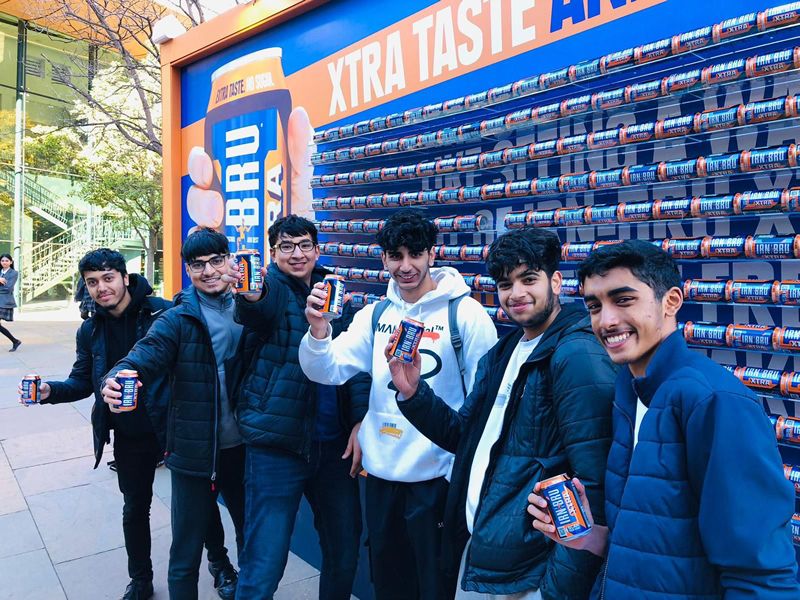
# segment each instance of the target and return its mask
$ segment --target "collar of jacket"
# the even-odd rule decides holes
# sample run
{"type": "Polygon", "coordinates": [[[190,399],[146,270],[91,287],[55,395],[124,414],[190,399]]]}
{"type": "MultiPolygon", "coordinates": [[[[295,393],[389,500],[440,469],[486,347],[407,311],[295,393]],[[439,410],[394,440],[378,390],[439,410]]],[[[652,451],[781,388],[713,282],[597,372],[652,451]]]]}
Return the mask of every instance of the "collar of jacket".
{"type": "MultiPolygon", "coordinates": [[[[302,296],[304,305],[306,299],[310,292],[310,286],[307,286],[304,281],[292,276],[288,275],[279,269],[276,263],[272,262],[268,268],[268,275],[285,284],[296,294],[302,296]]],[[[323,280],[323,278],[332,272],[317,264],[312,271],[311,282],[312,287],[316,283],[323,280]]]]}
{"type": "Polygon", "coordinates": [[[645,377],[634,378],[629,368],[620,369],[620,377],[629,382],[621,388],[630,391],[647,406],[648,408],[657,390],[674,372],[677,366],[685,363],[682,357],[686,353],[690,352],[680,331],[675,331],[661,342],[655,352],[646,370],[645,377]]]}
{"type": "MultiPolygon", "coordinates": [[[[539,343],[525,362],[528,364],[542,360],[550,356],[555,350],[560,340],[566,334],[576,330],[585,329],[591,334],[590,319],[585,309],[577,303],[562,305],[561,309],[553,322],[544,333],[539,343]]],[[[508,339],[514,348],[524,333],[521,328],[508,339]]]]}
{"type": "Polygon", "coordinates": [[[184,306],[183,313],[195,318],[203,322],[200,301],[197,290],[192,284],[183,289],[172,299],[175,306],[184,306]]]}

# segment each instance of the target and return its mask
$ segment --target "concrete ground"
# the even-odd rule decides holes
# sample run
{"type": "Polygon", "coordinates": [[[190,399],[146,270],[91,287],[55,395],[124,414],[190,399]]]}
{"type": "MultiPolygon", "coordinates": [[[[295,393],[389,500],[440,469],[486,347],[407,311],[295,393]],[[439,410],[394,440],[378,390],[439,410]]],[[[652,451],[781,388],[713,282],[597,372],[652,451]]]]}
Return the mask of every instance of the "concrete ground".
{"type": "MultiPolygon", "coordinates": [[[[63,302],[19,311],[9,329],[24,342],[16,353],[7,353],[5,338],[0,337],[0,599],[49,600],[95,600],[120,598],[128,582],[127,567],[121,523],[122,500],[114,473],[104,463],[111,458],[110,446],[97,470],[93,470],[92,435],[89,421],[92,398],[71,404],[24,407],[17,403],[16,387],[25,373],[39,373],[43,379],[65,379],[74,360],[75,333],[80,321],[76,305],[65,308],[63,302]]],[[[157,470],[151,516],[155,598],[167,599],[166,578],[170,540],[169,514],[171,494],[168,472],[163,468],[157,470]]],[[[313,599],[317,596],[319,571],[292,554],[275,600],[313,599]]],[[[204,559],[200,574],[200,600],[210,600],[217,597],[204,559]]],[[[235,562],[235,546],[232,522],[223,509],[227,545],[235,562]]]]}

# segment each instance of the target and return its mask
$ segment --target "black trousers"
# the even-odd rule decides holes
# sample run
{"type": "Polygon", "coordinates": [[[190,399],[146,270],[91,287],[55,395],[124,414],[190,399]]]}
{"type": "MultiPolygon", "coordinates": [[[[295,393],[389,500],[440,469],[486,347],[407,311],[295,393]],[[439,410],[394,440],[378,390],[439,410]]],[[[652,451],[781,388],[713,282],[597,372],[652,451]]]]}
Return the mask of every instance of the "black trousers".
{"type": "MultiPolygon", "coordinates": [[[[116,464],[119,488],[123,496],[123,529],[126,551],[128,558],[128,572],[131,579],[142,581],[152,581],[153,575],[151,557],[150,513],[153,492],[152,488],[157,464],[163,454],[154,435],[142,439],[128,440],[115,435],[114,456],[116,464]]],[[[224,546],[224,531],[218,511],[215,518],[210,520],[206,543],[209,561],[215,562],[227,559],[227,552],[224,546]]]]}
{"type": "Polygon", "coordinates": [[[443,478],[428,481],[409,483],[388,481],[369,475],[366,482],[366,519],[368,534],[371,570],[376,600],[440,600],[447,597],[445,578],[440,568],[441,531],[446,497],[449,483],[443,478]]]}
{"type": "Polygon", "coordinates": [[[222,450],[217,465],[217,478],[212,490],[212,482],[204,478],[185,475],[171,471],[172,491],[171,520],[172,530],[168,577],[168,583],[170,600],[195,600],[199,597],[197,588],[203,543],[207,538],[207,533],[219,516],[217,497],[221,494],[235,527],[238,553],[242,553],[244,510],[244,478],[245,448],[243,444],[233,448],[222,450]]]}

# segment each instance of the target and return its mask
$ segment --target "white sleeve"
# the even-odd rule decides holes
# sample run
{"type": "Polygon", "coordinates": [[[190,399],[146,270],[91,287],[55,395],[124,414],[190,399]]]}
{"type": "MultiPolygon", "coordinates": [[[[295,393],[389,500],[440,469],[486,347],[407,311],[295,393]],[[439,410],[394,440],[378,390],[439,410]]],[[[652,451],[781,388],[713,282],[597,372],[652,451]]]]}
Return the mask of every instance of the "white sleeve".
{"type": "Polygon", "coordinates": [[[356,313],[348,329],[332,340],[330,326],[326,339],[316,339],[308,332],[304,335],[299,348],[299,360],[301,367],[308,378],[315,382],[327,385],[341,385],[360,372],[372,373],[373,335],[371,320],[375,305],[369,305],[356,313]]]}
{"type": "Polygon", "coordinates": [[[474,299],[470,297],[464,299],[459,305],[457,322],[462,339],[465,374],[465,385],[468,394],[472,389],[479,360],[496,344],[498,339],[496,326],[482,305],[474,299]]]}

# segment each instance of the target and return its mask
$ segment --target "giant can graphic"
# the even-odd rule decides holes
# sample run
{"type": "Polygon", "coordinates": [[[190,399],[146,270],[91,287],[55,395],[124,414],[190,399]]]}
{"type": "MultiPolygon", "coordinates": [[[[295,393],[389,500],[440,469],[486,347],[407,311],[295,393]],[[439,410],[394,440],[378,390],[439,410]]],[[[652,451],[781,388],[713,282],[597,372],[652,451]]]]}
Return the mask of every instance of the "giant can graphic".
{"type": "Polygon", "coordinates": [[[286,86],[281,61],[283,51],[279,48],[269,48],[243,56],[213,71],[211,92],[205,124],[205,139],[206,151],[215,163],[215,185],[221,193],[225,204],[223,230],[229,241],[231,251],[257,250],[267,257],[267,231],[270,225],[282,215],[290,200],[290,168],[287,141],[288,121],[292,106],[291,95],[286,86]]]}

